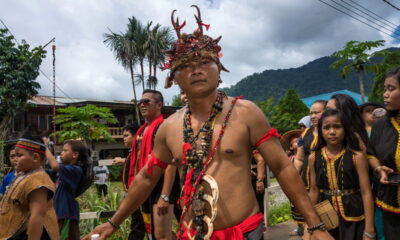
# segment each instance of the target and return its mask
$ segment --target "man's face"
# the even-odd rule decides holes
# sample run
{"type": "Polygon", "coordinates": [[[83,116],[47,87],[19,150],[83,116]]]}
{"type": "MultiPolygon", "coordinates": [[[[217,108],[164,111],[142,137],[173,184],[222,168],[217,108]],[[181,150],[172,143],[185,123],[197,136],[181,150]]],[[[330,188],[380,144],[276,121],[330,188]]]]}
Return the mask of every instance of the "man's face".
{"type": "Polygon", "coordinates": [[[174,75],[174,79],[185,93],[189,96],[207,94],[210,92],[214,92],[218,85],[220,69],[214,61],[207,58],[202,58],[200,59],[191,61],[181,65],[177,68],[174,75]]]}
{"type": "Polygon", "coordinates": [[[317,102],[313,104],[310,109],[310,119],[313,126],[316,127],[318,124],[318,122],[325,109],[324,110],[324,105],[318,102],[317,102]]]}
{"type": "Polygon", "coordinates": [[[141,98],[138,105],[140,110],[141,114],[146,120],[153,119],[156,117],[161,114],[161,110],[162,104],[161,102],[157,102],[157,99],[155,98],[153,93],[145,93],[141,98]]]}
{"type": "Polygon", "coordinates": [[[127,147],[131,147],[133,142],[133,139],[134,137],[130,131],[124,130],[123,133],[123,137],[124,145],[127,147]]]}
{"type": "Polygon", "coordinates": [[[365,120],[363,121],[369,125],[372,125],[374,123],[375,119],[374,119],[372,114],[373,112],[376,108],[376,106],[368,106],[364,107],[361,115],[363,120],[365,120]]]}
{"type": "Polygon", "coordinates": [[[27,172],[32,170],[36,168],[34,167],[37,166],[38,161],[40,161],[38,153],[32,153],[27,150],[22,148],[16,147],[15,150],[16,157],[15,164],[15,168],[16,172],[27,172]]]}

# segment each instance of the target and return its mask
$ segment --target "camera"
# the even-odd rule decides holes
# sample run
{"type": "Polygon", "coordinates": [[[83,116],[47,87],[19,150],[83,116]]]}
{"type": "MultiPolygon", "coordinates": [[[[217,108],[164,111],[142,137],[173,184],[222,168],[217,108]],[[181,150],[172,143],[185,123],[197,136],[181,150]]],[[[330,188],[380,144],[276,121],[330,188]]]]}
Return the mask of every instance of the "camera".
{"type": "Polygon", "coordinates": [[[399,185],[400,183],[400,172],[396,172],[394,173],[390,173],[388,176],[388,180],[389,184],[395,185],[399,185]]]}

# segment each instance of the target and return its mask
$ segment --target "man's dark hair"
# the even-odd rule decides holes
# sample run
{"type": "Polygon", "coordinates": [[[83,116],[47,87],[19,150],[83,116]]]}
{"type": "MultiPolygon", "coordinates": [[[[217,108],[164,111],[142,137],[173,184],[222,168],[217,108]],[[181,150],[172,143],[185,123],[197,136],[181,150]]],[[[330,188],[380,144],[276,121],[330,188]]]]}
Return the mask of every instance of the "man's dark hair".
{"type": "Polygon", "coordinates": [[[123,131],[128,131],[133,135],[135,135],[137,131],[140,127],[140,126],[135,122],[131,124],[129,124],[123,127],[123,131]]]}
{"type": "Polygon", "coordinates": [[[316,100],[311,104],[313,105],[317,103],[321,104],[321,106],[322,104],[324,108],[326,108],[327,102],[326,100],[318,99],[320,100],[316,100]]]}
{"type": "Polygon", "coordinates": [[[162,93],[156,90],[148,89],[146,89],[144,90],[142,95],[146,93],[150,93],[154,95],[154,97],[157,102],[161,102],[164,103],[163,97],[162,93]]]}

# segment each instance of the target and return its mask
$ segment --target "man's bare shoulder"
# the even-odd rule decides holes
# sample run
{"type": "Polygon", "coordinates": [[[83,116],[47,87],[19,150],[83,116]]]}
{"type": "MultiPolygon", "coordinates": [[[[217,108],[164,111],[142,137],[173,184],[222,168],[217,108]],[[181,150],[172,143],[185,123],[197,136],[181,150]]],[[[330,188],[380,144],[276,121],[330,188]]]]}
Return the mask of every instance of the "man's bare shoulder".
{"type": "Polygon", "coordinates": [[[244,119],[250,118],[250,119],[254,118],[258,118],[265,119],[265,116],[261,109],[253,102],[248,100],[242,99],[238,99],[235,107],[237,110],[239,114],[239,116],[242,116],[246,118],[244,119]]]}
{"type": "Polygon", "coordinates": [[[169,116],[169,117],[164,120],[163,125],[171,126],[172,125],[170,124],[175,125],[177,121],[181,120],[183,116],[184,115],[186,110],[186,106],[178,110],[173,114],[169,116]]]}

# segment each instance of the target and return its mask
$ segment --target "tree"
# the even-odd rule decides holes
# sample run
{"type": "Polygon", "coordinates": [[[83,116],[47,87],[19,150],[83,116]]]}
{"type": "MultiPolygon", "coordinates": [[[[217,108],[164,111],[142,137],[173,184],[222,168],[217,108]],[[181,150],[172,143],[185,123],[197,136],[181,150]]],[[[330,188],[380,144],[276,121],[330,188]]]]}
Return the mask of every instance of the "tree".
{"type": "Polygon", "coordinates": [[[58,109],[59,114],[57,116],[55,120],[56,124],[60,124],[60,130],[55,132],[53,135],[57,135],[59,140],[62,141],[69,139],[82,139],[86,141],[98,140],[102,138],[108,141],[113,141],[109,128],[104,124],[113,124],[118,122],[114,115],[109,108],[103,107],[98,107],[88,104],[82,107],[68,106],[70,107],[58,109]]]}
{"type": "Polygon", "coordinates": [[[298,128],[297,122],[303,117],[309,114],[309,110],[305,104],[303,103],[294,89],[289,89],[286,93],[284,99],[280,100],[278,104],[273,107],[272,113],[270,119],[271,125],[279,131],[277,132],[283,133],[290,130],[298,128]]]}
{"type": "Polygon", "coordinates": [[[381,55],[384,57],[382,61],[373,65],[372,68],[375,74],[376,74],[374,79],[373,82],[373,86],[371,92],[369,96],[369,101],[382,102],[383,102],[383,95],[384,91],[383,88],[385,75],[391,70],[399,66],[400,60],[400,51],[396,51],[392,52],[388,51],[381,51],[381,55]]]}
{"type": "Polygon", "coordinates": [[[147,56],[149,68],[149,76],[147,80],[147,87],[155,89],[158,83],[157,74],[157,66],[161,65],[165,60],[165,50],[169,49],[174,39],[171,33],[171,29],[168,27],[162,27],[159,23],[151,29],[148,29],[149,33],[148,34],[148,39],[145,45],[147,56]]]}
{"type": "Polygon", "coordinates": [[[370,61],[374,54],[369,54],[365,52],[377,47],[384,46],[385,40],[380,40],[376,41],[364,41],[366,42],[351,41],[347,42],[345,46],[342,50],[335,52],[330,56],[338,59],[330,66],[334,69],[338,70],[342,67],[340,74],[344,79],[353,69],[357,73],[359,81],[361,98],[363,103],[365,102],[365,92],[363,78],[363,74],[366,69],[367,65],[370,61]]]}
{"type": "Polygon", "coordinates": [[[39,83],[35,81],[39,74],[39,68],[43,58],[45,58],[45,52],[41,46],[30,49],[29,43],[28,45],[23,39],[21,44],[17,46],[13,43],[14,37],[10,35],[7,29],[0,29],[0,169],[3,162],[3,149],[1,146],[3,141],[7,138],[10,128],[12,118],[19,112],[23,111],[27,104],[28,100],[37,95],[37,91],[40,87],[39,83]]]}
{"type": "MultiPolygon", "coordinates": [[[[137,106],[137,97],[135,85],[135,74],[134,72],[135,66],[138,60],[137,55],[136,44],[131,35],[133,30],[132,31],[133,24],[132,26],[128,24],[128,28],[127,33],[122,33],[118,34],[113,32],[110,29],[110,33],[104,33],[104,39],[105,37],[104,43],[110,48],[113,53],[114,51],[115,58],[124,68],[125,70],[129,70],[130,74],[133,91],[134,100],[136,117],[136,120],[139,124],[140,122],[139,110],[137,106]]],[[[130,23],[133,19],[129,19],[130,23]]]]}
{"type": "Polygon", "coordinates": [[[272,113],[274,102],[274,98],[272,97],[269,98],[263,101],[256,102],[256,104],[264,113],[267,118],[270,118],[272,113]]]}
{"type": "Polygon", "coordinates": [[[184,106],[184,104],[181,99],[180,94],[176,95],[173,96],[171,107],[172,106],[176,107],[180,107],[184,106]]]}

